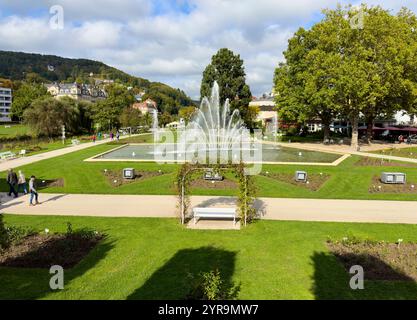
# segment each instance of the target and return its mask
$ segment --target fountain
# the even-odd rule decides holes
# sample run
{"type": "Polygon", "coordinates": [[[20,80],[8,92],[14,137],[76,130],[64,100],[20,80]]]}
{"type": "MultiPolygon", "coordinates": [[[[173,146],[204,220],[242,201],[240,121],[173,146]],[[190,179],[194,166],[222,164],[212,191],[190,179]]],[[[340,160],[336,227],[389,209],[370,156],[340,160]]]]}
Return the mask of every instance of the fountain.
{"type": "Polygon", "coordinates": [[[154,135],[154,141],[156,141],[156,143],[159,139],[158,130],[159,132],[158,123],[158,112],[155,108],[155,110],[153,110],[152,115],[153,120],[152,127],[152,131],[154,135]]]}
{"type": "Polygon", "coordinates": [[[275,113],[273,118],[272,121],[272,126],[273,140],[275,144],[277,143],[278,127],[278,115],[279,114],[275,113]]]}
{"type": "Polygon", "coordinates": [[[237,109],[231,112],[228,98],[223,105],[220,103],[219,86],[215,81],[211,93],[211,98],[204,97],[199,108],[193,117],[183,133],[179,132],[180,136],[178,142],[184,152],[181,152],[186,156],[185,160],[192,158],[198,153],[197,160],[204,163],[208,152],[210,163],[217,162],[225,163],[229,160],[241,159],[241,151],[253,151],[254,149],[249,146],[250,140],[249,130],[245,126],[241,118],[237,109]],[[248,145],[242,147],[246,142],[248,145]]]}

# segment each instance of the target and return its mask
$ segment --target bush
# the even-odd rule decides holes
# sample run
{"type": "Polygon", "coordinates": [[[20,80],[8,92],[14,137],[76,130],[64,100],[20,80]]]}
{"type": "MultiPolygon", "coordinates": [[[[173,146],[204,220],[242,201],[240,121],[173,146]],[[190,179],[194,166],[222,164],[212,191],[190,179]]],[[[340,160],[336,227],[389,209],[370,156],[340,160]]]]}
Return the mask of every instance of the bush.
{"type": "Polygon", "coordinates": [[[0,251],[8,249],[10,246],[18,243],[24,238],[35,233],[33,230],[14,226],[8,227],[5,226],[3,220],[3,216],[4,215],[0,214],[0,251]]]}
{"type": "Polygon", "coordinates": [[[4,215],[0,214],[0,251],[8,247],[8,240],[7,233],[3,220],[3,216],[4,215]]]}
{"type": "Polygon", "coordinates": [[[193,285],[192,289],[186,299],[197,300],[220,300],[235,299],[237,296],[241,286],[235,286],[232,284],[228,284],[223,281],[220,271],[217,269],[212,271],[201,273],[196,280],[193,275],[190,275],[193,285]]]}

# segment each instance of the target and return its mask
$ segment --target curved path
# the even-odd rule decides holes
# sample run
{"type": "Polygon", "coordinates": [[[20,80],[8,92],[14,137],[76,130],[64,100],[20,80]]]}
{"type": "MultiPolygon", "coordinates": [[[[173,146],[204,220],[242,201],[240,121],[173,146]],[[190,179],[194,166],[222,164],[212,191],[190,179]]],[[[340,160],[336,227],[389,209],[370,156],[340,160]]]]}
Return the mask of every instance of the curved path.
{"type": "MultiPolygon", "coordinates": [[[[176,208],[177,200],[176,196],[134,195],[110,195],[66,194],[40,194],[41,204],[33,207],[28,207],[28,196],[12,199],[3,194],[0,213],[31,215],[66,215],[112,217],[157,217],[169,218],[176,217],[177,210],[176,208]]],[[[257,211],[262,215],[261,219],[276,220],[319,221],[348,222],[391,223],[417,224],[417,201],[382,201],[360,200],[333,200],[299,199],[261,198],[256,202],[257,211]]],[[[211,206],[222,207],[235,206],[235,198],[228,197],[191,196],[192,206],[210,207],[211,206]]]]}

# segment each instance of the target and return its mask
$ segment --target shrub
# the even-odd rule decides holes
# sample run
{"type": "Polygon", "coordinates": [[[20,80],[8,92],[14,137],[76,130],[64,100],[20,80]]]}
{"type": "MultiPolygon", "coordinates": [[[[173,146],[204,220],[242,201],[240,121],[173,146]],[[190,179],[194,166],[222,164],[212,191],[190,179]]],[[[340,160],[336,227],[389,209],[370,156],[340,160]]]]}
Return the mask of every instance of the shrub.
{"type": "Polygon", "coordinates": [[[241,286],[236,286],[231,283],[227,284],[222,278],[220,271],[218,269],[207,272],[200,273],[196,280],[193,275],[190,275],[193,285],[191,290],[186,299],[197,300],[220,300],[235,299],[237,296],[241,286]]]}

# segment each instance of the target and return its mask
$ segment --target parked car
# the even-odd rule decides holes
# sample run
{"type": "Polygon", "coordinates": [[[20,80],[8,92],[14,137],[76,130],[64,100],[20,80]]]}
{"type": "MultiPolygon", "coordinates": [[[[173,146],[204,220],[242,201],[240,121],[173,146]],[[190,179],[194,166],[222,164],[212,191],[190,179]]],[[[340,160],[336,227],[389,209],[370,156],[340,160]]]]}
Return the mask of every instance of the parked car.
{"type": "Polygon", "coordinates": [[[411,135],[409,141],[411,142],[409,143],[416,144],[417,144],[417,134],[415,135],[411,135]]]}

